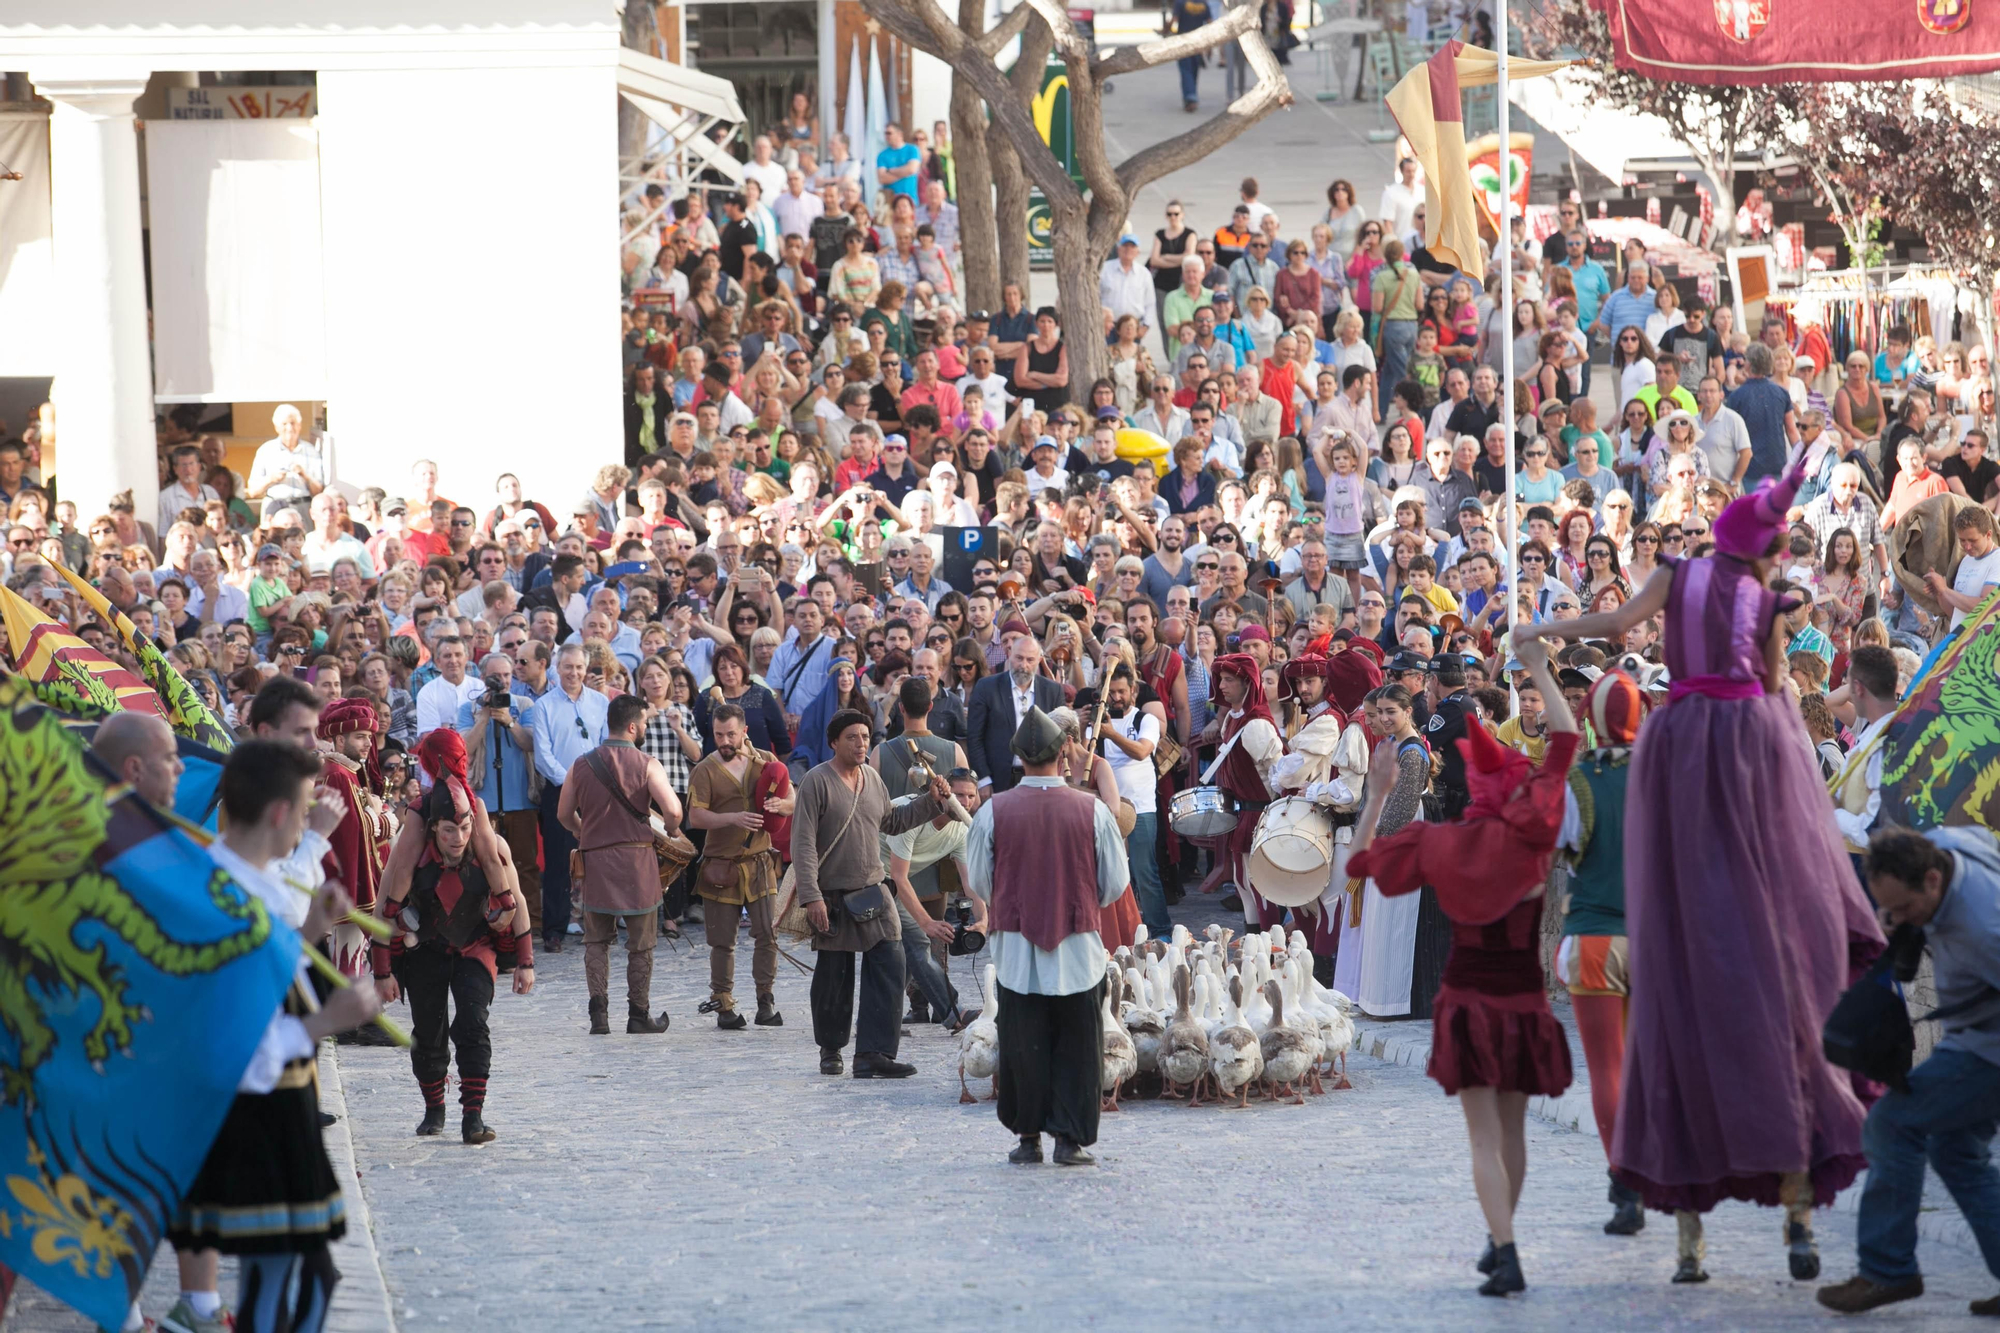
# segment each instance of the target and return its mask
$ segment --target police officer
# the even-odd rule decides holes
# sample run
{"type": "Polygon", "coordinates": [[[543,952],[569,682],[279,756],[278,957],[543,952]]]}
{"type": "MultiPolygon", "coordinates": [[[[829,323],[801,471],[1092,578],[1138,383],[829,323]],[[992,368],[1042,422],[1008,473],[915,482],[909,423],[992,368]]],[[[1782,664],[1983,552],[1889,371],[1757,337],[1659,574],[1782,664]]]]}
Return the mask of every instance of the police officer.
{"type": "Polygon", "coordinates": [[[1469,802],[1464,758],[1455,742],[1466,736],[1468,721],[1474,706],[1466,692],[1465,659],[1459,654],[1445,653],[1433,657],[1427,664],[1425,696],[1431,710],[1428,720],[1421,724],[1432,752],[1441,761],[1436,786],[1444,819],[1458,819],[1469,802]]]}
{"type": "Polygon", "coordinates": [[[1403,685],[1412,694],[1412,722],[1421,731],[1425,729],[1430,718],[1429,683],[1429,660],[1405,648],[1394,654],[1384,666],[1385,683],[1403,685]]]}

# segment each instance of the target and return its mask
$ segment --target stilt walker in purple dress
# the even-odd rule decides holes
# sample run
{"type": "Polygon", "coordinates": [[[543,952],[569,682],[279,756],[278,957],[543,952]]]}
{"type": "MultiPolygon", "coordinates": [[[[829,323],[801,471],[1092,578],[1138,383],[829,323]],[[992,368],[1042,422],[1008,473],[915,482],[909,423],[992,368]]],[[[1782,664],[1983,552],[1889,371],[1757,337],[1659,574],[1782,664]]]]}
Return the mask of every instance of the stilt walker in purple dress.
{"type": "Polygon", "coordinates": [[[1848,1076],[1823,1059],[1820,1029],[1843,989],[1883,947],[1883,937],[1853,874],[1797,707],[1783,692],[1786,632],[1777,622],[1782,600],[1766,586],[1802,473],[1802,454],[1773,486],[1732,502],[1713,523],[1713,556],[1663,562],[1640,594],[1615,612],[1515,630],[1515,638],[1618,639],[1632,625],[1665,611],[1665,656],[1673,684],[1668,706],[1647,722],[1634,749],[1626,814],[1625,872],[1632,990],[1622,1092],[1610,1153],[1616,1176],[1654,1210],[1676,1212],[1681,1235],[1675,1282],[1705,1281],[1701,1215],[1728,1198],[1786,1208],[1785,1237],[1792,1277],[1805,1281],[1819,1272],[1810,1219],[1866,1166],[1860,1141],[1865,1109],[1848,1076]]]}

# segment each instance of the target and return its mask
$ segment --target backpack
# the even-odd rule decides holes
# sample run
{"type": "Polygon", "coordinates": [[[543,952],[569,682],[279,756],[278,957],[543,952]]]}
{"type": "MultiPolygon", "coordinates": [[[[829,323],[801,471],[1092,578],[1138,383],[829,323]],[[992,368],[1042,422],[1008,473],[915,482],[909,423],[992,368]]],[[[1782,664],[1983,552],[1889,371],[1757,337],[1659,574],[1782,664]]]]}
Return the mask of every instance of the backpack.
{"type": "MultiPolygon", "coordinates": [[[[1899,1091],[1908,1092],[1907,1076],[1912,1066],[1915,1048],[1914,1025],[1899,982],[1914,978],[1926,939],[1921,929],[1907,924],[1898,928],[1883,952],[1864,975],[1843,993],[1823,1026],[1822,1049],[1828,1062],[1899,1091]]],[[[1995,991],[1990,987],[1969,999],[1933,1011],[1916,1021],[1942,1020],[1990,1000],[1995,991]]]]}

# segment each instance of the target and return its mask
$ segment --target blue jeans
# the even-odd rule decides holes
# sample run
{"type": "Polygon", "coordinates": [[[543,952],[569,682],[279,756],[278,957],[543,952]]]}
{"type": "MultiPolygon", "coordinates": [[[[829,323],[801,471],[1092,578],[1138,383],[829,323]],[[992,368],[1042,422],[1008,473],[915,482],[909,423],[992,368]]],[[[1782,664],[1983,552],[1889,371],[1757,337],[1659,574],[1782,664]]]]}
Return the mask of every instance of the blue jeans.
{"type": "Polygon", "coordinates": [[[1937,1050],[1909,1074],[1909,1092],[1890,1092],[1870,1110],[1864,1130],[1864,1148],[1870,1169],[1860,1204],[1857,1231],[1860,1273],[1876,1283],[1897,1284],[1920,1275],[1916,1258],[1917,1224],[1928,1160],[1960,1208],[1991,1272],[2000,1277],[2000,1174],[1991,1161],[1991,1147],[2000,1113],[2000,1067],[1967,1053],[1947,1048],[1937,1050]]]}
{"type": "Polygon", "coordinates": [[[1184,104],[1195,104],[1198,99],[1198,77],[1203,61],[1201,56],[1182,57],[1177,62],[1179,69],[1181,94],[1184,104]]]}
{"type": "Polygon", "coordinates": [[[1403,377],[1416,342],[1417,320],[1383,320],[1381,353],[1378,377],[1378,396],[1381,409],[1386,413],[1389,407],[1394,387],[1403,377]]]}
{"type": "Polygon", "coordinates": [[[933,1020],[941,1022],[950,1017],[956,1006],[956,995],[945,971],[931,953],[931,938],[922,931],[912,914],[898,901],[897,906],[902,933],[901,942],[908,980],[914,982],[929,1002],[933,1020]]]}
{"type": "Polygon", "coordinates": [[[1171,936],[1171,924],[1158,866],[1158,814],[1153,812],[1137,814],[1133,830],[1125,840],[1131,882],[1149,938],[1162,939],[1171,936]]]}

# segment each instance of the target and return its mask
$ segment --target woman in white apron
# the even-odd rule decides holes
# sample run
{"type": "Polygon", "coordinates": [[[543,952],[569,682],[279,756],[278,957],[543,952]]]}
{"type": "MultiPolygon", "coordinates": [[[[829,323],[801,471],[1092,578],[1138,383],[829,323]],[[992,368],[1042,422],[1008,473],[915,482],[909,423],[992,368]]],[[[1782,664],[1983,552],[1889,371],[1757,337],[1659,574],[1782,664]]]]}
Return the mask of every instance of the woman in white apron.
{"type": "MultiPolygon", "coordinates": [[[[1342,892],[1339,901],[1347,915],[1341,935],[1334,988],[1351,997],[1365,1014],[1374,1017],[1396,1017],[1409,1014],[1417,920],[1416,894],[1392,898],[1383,896],[1370,880],[1361,889],[1360,923],[1352,926],[1352,897],[1342,892]]],[[[1376,834],[1385,835],[1422,816],[1422,799],[1431,782],[1432,768],[1430,750],[1413,724],[1412,695],[1401,685],[1386,685],[1372,692],[1367,700],[1374,735],[1395,739],[1399,751],[1399,780],[1385,803],[1376,834]]],[[[1344,886],[1349,844],[1342,843],[1335,854],[1334,884],[1344,886]]]]}

